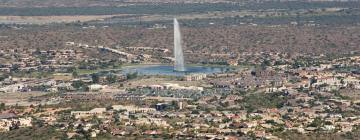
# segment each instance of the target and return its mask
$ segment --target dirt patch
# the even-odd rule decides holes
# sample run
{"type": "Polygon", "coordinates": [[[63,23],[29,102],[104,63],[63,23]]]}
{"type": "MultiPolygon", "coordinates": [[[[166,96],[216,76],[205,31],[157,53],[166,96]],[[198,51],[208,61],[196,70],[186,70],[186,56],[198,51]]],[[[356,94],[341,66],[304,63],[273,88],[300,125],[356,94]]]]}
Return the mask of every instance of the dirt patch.
{"type": "Polygon", "coordinates": [[[116,16],[117,17],[126,16],[124,15],[89,15],[81,16],[83,15],[80,15],[76,16],[0,16],[0,23],[3,24],[40,24],[59,23],[65,23],[78,22],[82,22],[98,20],[102,20],[116,16]]]}
{"type": "Polygon", "coordinates": [[[340,92],[342,96],[346,96],[351,98],[350,99],[354,101],[355,100],[360,100],[360,90],[357,90],[353,89],[355,90],[349,89],[345,89],[347,90],[341,90],[340,92]]]}
{"type": "Polygon", "coordinates": [[[32,103],[28,101],[29,98],[34,97],[41,96],[46,94],[48,93],[42,92],[30,92],[26,93],[0,93],[0,103],[5,103],[7,105],[16,105],[16,104],[20,106],[26,106],[34,103],[32,103]]]}
{"type": "Polygon", "coordinates": [[[147,78],[149,79],[144,79],[132,81],[127,83],[126,85],[129,87],[135,87],[145,85],[161,85],[167,83],[180,84],[178,85],[185,86],[200,86],[204,83],[200,81],[180,81],[172,80],[165,78],[147,78]]]}

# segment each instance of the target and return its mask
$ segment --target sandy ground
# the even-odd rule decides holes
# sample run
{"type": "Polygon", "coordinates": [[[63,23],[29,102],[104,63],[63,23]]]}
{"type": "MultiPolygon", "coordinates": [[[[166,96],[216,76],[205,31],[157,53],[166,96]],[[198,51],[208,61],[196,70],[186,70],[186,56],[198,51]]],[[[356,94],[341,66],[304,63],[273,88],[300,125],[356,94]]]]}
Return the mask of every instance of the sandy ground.
{"type": "Polygon", "coordinates": [[[360,90],[341,90],[340,92],[342,96],[346,96],[351,98],[350,99],[353,101],[357,101],[360,100],[360,90]]]}
{"type": "Polygon", "coordinates": [[[87,15],[83,16],[81,15],[78,15],[74,16],[0,16],[0,23],[3,24],[40,24],[59,23],[65,23],[76,22],[78,21],[83,22],[97,20],[104,20],[102,19],[110,18],[115,16],[119,17],[125,15],[87,15]]]}
{"type": "Polygon", "coordinates": [[[37,104],[32,102],[27,101],[29,98],[34,97],[41,96],[46,94],[48,93],[42,92],[28,92],[26,93],[0,93],[0,101],[1,103],[5,103],[7,105],[14,105],[18,104],[20,106],[28,106],[32,104],[37,104]]]}
{"type": "Polygon", "coordinates": [[[125,84],[128,87],[135,87],[145,85],[160,85],[165,83],[169,83],[178,84],[182,86],[199,86],[203,85],[203,82],[199,81],[182,81],[170,80],[166,78],[154,78],[153,77],[146,79],[134,80],[129,82],[125,84]]]}

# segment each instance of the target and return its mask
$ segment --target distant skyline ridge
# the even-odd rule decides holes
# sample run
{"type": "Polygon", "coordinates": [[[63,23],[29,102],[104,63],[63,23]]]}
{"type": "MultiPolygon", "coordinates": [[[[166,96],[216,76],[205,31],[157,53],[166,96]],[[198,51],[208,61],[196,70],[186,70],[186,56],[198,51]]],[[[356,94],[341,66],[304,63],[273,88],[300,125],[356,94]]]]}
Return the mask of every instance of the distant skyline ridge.
{"type": "Polygon", "coordinates": [[[175,59],[174,66],[174,71],[185,71],[184,60],[183,52],[182,48],[182,44],[180,28],[179,24],[176,18],[174,18],[174,55],[175,59]]]}

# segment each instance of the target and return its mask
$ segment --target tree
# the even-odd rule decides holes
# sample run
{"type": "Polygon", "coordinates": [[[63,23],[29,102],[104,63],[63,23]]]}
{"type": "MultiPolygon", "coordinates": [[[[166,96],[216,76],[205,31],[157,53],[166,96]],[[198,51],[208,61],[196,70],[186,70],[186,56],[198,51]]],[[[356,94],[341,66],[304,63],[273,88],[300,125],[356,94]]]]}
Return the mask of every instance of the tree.
{"type": "Polygon", "coordinates": [[[7,74],[0,74],[0,81],[2,81],[9,77],[9,75],[7,74]]]}
{"type": "Polygon", "coordinates": [[[32,124],[33,126],[38,127],[43,127],[44,125],[44,121],[34,118],[33,117],[32,124]]]}
{"type": "Polygon", "coordinates": [[[82,134],[82,138],[79,139],[90,139],[90,133],[89,132],[84,130],[84,127],[81,125],[79,125],[76,131],[77,133],[82,134]]]}
{"type": "Polygon", "coordinates": [[[135,79],[137,77],[138,73],[136,72],[134,73],[128,73],[127,75],[127,79],[135,79]]]}
{"type": "Polygon", "coordinates": [[[98,83],[99,81],[99,75],[97,74],[91,74],[92,82],[94,83],[98,83]]]}
{"type": "Polygon", "coordinates": [[[317,79],[315,77],[311,77],[310,80],[310,86],[311,88],[313,84],[316,83],[317,83],[317,79]]]}
{"type": "Polygon", "coordinates": [[[112,110],[114,108],[110,105],[106,107],[106,110],[112,110]]]}
{"type": "Polygon", "coordinates": [[[39,48],[35,48],[37,49],[32,53],[35,55],[40,55],[41,54],[40,50],[41,51],[39,48]]]}
{"type": "Polygon", "coordinates": [[[6,110],[5,109],[5,105],[6,104],[2,103],[0,105],[0,111],[6,110]]]}
{"type": "Polygon", "coordinates": [[[319,117],[317,117],[312,121],[313,122],[308,125],[312,127],[317,127],[317,128],[321,127],[324,123],[324,121],[319,117]]]}
{"type": "Polygon", "coordinates": [[[340,82],[343,86],[345,83],[343,78],[341,78],[340,81],[340,82]]]}
{"type": "Polygon", "coordinates": [[[78,75],[77,71],[76,70],[72,72],[72,76],[75,77],[79,76],[78,75]]]}
{"type": "Polygon", "coordinates": [[[108,83],[112,84],[110,83],[115,83],[116,81],[116,76],[112,74],[110,74],[106,76],[106,80],[108,81],[108,83]]]}
{"type": "Polygon", "coordinates": [[[71,84],[74,88],[78,89],[84,86],[85,84],[81,81],[75,81],[71,84]]]}
{"type": "Polygon", "coordinates": [[[13,65],[11,69],[11,71],[16,72],[18,72],[20,66],[16,64],[17,65],[13,65]]]}
{"type": "Polygon", "coordinates": [[[261,62],[261,67],[264,68],[267,66],[270,66],[271,65],[270,61],[266,59],[267,60],[263,60],[262,64],[261,62]]]}

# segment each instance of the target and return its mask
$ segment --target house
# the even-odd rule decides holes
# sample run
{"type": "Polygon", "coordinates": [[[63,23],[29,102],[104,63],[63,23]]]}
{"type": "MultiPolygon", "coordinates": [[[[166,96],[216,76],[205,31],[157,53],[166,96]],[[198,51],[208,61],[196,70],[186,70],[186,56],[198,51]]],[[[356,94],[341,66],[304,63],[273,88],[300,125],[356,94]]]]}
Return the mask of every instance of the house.
{"type": "Polygon", "coordinates": [[[148,130],[143,133],[145,135],[161,135],[162,133],[162,131],[156,130],[148,130]]]}
{"type": "Polygon", "coordinates": [[[68,46],[76,45],[75,44],[75,42],[66,42],[65,44],[68,46]]]}
{"type": "Polygon", "coordinates": [[[0,119],[12,119],[17,117],[17,115],[13,113],[1,113],[0,115],[0,119]]]}
{"type": "Polygon", "coordinates": [[[117,135],[122,136],[124,136],[128,134],[128,132],[118,129],[114,128],[112,128],[110,133],[115,136],[117,135]]]}
{"type": "Polygon", "coordinates": [[[8,73],[12,70],[9,68],[0,68],[0,72],[4,72],[8,73]]]}
{"type": "Polygon", "coordinates": [[[216,81],[212,81],[209,83],[213,85],[213,87],[218,88],[232,88],[233,87],[230,82],[226,81],[222,81],[214,80],[216,81]]]}
{"type": "Polygon", "coordinates": [[[237,66],[238,65],[238,61],[235,59],[230,59],[232,60],[228,60],[227,63],[229,65],[233,66],[237,66]]]}
{"type": "Polygon", "coordinates": [[[31,127],[32,125],[32,118],[28,117],[29,118],[14,118],[17,116],[12,113],[4,113],[6,114],[1,114],[0,117],[3,119],[0,119],[0,132],[3,131],[9,131],[13,129],[16,129],[20,127],[31,127]]]}
{"type": "Polygon", "coordinates": [[[354,77],[348,77],[344,79],[343,82],[344,82],[346,86],[351,87],[356,89],[360,89],[360,80],[354,77]]]}
{"type": "Polygon", "coordinates": [[[89,90],[92,91],[98,91],[104,88],[105,86],[97,84],[91,84],[93,85],[89,85],[89,90]]]}
{"type": "Polygon", "coordinates": [[[129,94],[131,93],[127,94],[123,94],[121,93],[119,94],[115,94],[113,97],[114,100],[130,100],[135,101],[144,100],[145,96],[141,94],[129,94]]]}
{"type": "Polygon", "coordinates": [[[208,76],[205,74],[192,74],[190,75],[185,75],[184,78],[186,81],[197,81],[202,80],[208,76]]]}
{"type": "Polygon", "coordinates": [[[136,120],[135,119],[135,124],[140,125],[145,125],[143,124],[152,125],[150,124],[163,127],[169,127],[170,125],[164,120],[160,118],[140,118],[136,120]]]}
{"type": "Polygon", "coordinates": [[[106,113],[106,108],[95,108],[89,111],[71,111],[71,115],[74,115],[76,119],[77,118],[82,118],[96,115],[100,115],[104,113],[105,111],[106,113]]]}
{"type": "Polygon", "coordinates": [[[11,85],[1,88],[0,87],[0,92],[16,92],[20,91],[28,86],[24,84],[22,84],[18,83],[20,84],[15,84],[11,85]]]}
{"type": "Polygon", "coordinates": [[[133,106],[116,105],[114,105],[112,106],[114,110],[125,110],[131,113],[143,113],[154,112],[157,110],[153,108],[145,108],[133,106]]]}

